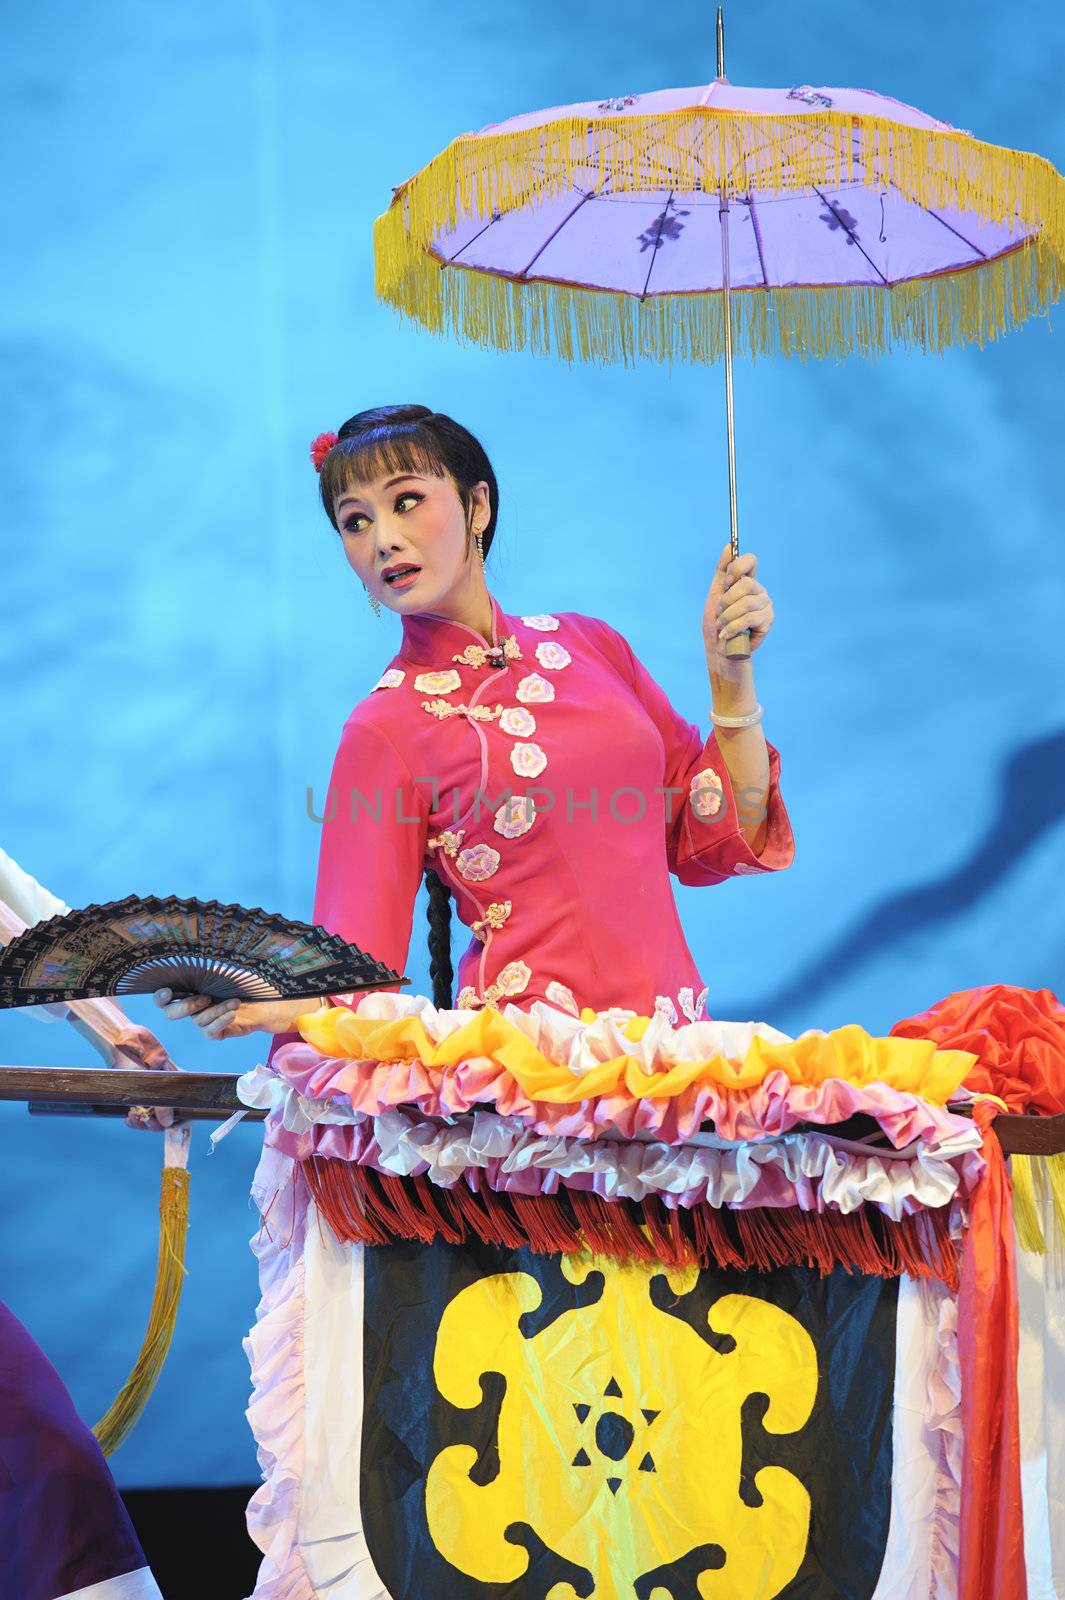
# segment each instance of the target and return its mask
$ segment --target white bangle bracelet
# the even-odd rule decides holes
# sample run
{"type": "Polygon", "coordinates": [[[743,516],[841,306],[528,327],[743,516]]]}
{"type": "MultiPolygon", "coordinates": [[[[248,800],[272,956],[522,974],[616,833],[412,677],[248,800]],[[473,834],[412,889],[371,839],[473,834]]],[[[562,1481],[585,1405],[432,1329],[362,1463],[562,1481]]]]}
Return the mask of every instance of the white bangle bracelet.
{"type": "Polygon", "coordinates": [[[763,707],[759,703],[753,712],[744,715],[733,717],[719,715],[711,708],[709,713],[711,721],[717,726],[728,727],[744,727],[752,725],[760,721],[763,715],[763,707]]]}

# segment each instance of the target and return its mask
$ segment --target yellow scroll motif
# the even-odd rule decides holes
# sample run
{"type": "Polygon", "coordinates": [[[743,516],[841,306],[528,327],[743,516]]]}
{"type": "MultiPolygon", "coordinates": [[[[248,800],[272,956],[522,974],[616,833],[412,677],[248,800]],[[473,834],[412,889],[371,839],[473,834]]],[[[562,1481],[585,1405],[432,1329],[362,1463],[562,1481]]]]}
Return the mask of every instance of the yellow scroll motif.
{"type": "MultiPolygon", "coordinates": [[[[667,1270],[656,1264],[625,1264],[584,1253],[562,1258],[562,1271],[575,1284],[601,1271],[604,1289],[597,1303],[565,1311],[531,1339],[522,1336],[518,1318],[541,1305],[541,1290],[533,1276],[520,1272],[489,1275],[456,1294],[440,1319],[433,1371],[440,1394],[457,1408],[482,1404],[481,1374],[497,1371],[506,1381],[498,1422],[499,1472],[482,1485],[469,1478],[478,1451],[464,1443],[444,1447],[431,1463],[426,1482],[426,1521],[435,1546],[452,1566],[481,1582],[513,1582],[528,1569],[527,1551],[504,1537],[509,1525],[527,1522],[550,1550],[592,1573],[595,1600],[632,1597],[636,1579],[708,1545],[720,1548],[696,1578],[702,1600],[770,1600],[795,1576],[805,1555],[811,1498],[801,1481],[781,1466],[763,1466],[753,1477],[760,1505],[741,1500],[741,1407],[748,1394],[765,1394],[770,1401],[761,1426],[771,1434],[793,1433],[807,1424],[815,1399],[818,1377],[815,1347],[805,1329],[785,1311],[756,1297],[732,1293],[716,1300],[708,1315],[709,1328],[736,1341],[726,1354],[709,1346],[688,1324],[652,1305],[650,1279],[663,1274],[676,1296],[693,1289],[699,1269],[667,1270]]],[[[552,1586],[548,1600],[572,1600],[577,1592],[566,1582],[552,1586]]],[[[666,1588],[654,1587],[651,1600],[669,1600],[666,1588]]]]}

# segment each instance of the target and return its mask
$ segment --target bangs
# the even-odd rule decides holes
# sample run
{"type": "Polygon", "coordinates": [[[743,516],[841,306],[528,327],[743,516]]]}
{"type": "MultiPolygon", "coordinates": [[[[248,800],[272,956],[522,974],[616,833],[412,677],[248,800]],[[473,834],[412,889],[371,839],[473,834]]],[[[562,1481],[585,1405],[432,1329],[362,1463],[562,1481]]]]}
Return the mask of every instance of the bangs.
{"type": "Polygon", "coordinates": [[[367,430],[349,439],[342,439],[331,449],[324,462],[320,476],[320,491],[324,507],[332,522],[334,502],[345,490],[365,484],[375,479],[410,473],[447,478],[448,469],[435,438],[416,420],[367,430]]]}

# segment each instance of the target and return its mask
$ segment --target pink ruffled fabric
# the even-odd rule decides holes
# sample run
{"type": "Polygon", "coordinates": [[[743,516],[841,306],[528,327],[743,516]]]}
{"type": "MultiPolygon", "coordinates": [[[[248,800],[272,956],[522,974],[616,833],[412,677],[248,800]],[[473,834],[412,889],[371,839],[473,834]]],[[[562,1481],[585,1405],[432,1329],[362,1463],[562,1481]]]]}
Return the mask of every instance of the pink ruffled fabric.
{"type": "Polygon", "coordinates": [[[315,1048],[301,1041],[282,1046],[273,1057],[270,1066],[307,1100],[341,1099],[352,1109],[372,1116],[404,1105],[430,1116],[451,1117],[483,1106],[516,1118],[539,1132],[586,1139],[608,1136],[630,1139],[649,1134],[666,1143],[684,1143],[708,1123],[721,1138],[736,1141],[778,1136],[804,1123],[830,1127],[860,1112],[873,1117],[893,1146],[900,1148],[920,1139],[931,1140],[957,1126],[959,1119],[945,1108],[884,1084],[855,1085],[843,1079],[828,1079],[817,1085],[793,1084],[784,1072],[772,1072],[753,1089],[723,1091],[714,1086],[697,1086],[677,1096],[635,1100],[619,1096],[562,1104],[530,1100],[507,1070],[481,1056],[444,1071],[418,1062],[376,1062],[324,1057],[315,1048]]]}
{"type": "Polygon", "coordinates": [[[980,1134],[971,1121],[933,1107],[927,1135],[900,1149],[883,1150],[817,1132],[793,1133],[728,1144],[717,1135],[701,1134],[682,1146],[643,1138],[630,1141],[577,1138],[530,1129],[522,1119],[482,1110],[446,1118],[420,1116],[411,1108],[395,1108],[375,1116],[352,1109],[346,1099],[307,1099],[263,1067],[240,1078],[237,1089],[245,1103],[269,1109],[265,1139],[297,1161],[317,1155],[342,1159],[401,1176],[427,1175],[432,1182],[446,1187],[463,1180],[471,1187],[531,1195],[557,1193],[560,1187],[593,1192],[602,1198],[640,1201],[654,1193],[668,1206],[797,1207],[806,1211],[849,1211],[873,1203],[895,1220],[920,1208],[947,1205],[960,1188],[967,1193],[983,1172],[980,1134]]]}

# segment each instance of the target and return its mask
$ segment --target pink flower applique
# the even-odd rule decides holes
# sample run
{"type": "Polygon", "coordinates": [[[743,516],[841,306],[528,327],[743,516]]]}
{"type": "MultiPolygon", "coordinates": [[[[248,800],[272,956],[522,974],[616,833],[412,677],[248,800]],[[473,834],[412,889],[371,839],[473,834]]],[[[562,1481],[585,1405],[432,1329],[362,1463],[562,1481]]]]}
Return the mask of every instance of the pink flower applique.
{"type": "Polygon", "coordinates": [[[403,669],[392,667],[385,671],[374,686],[374,690],[381,688],[390,688],[399,686],[403,681],[406,675],[403,669]]]}
{"type": "Polygon", "coordinates": [[[542,667],[549,670],[560,670],[570,664],[572,657],[566,649],[555,641],[541,641],[536,645],[535,652],[536,658],[542,667]]]}
{"type": "Polygon", "coordinates": [[[567,986],[556,980],[550,980],[545,989],[545,996],[551,1003],[579,1018],[580,1011],[572,990],[567,986]]]}
{"type": "Polygon", "coordinates": [[[515,691],[516,698],[523,703],[540,703],[553,701],[555,697],[555,690],[553,685],[536,672],[527,675],[520,680],[515,691]]]}
{"type": "Polygon", "coordinates": [[[493,829],[508,839],[522,836],[532,827],[536,814],[535,805],[531,797],[522,795],[512,795],[495,812],[493,820],[493,829]]]}
{"type": "Polygon", "coordinates": [[[417,691],[435,695],[449,693],[461,687],[461,675],[454,668],[418,674],[414,680],[414,687],[417,691]]]}
{"type": "Polygon", "coordinates": [[[524,961],[516,960],[508,963],[501,969],[496,981],[486,988],[484,998],[487,1005],[495,1005],[503,997],[523,992],[527,988],[531,975],[531,970],[524,961]]]}
{"type": "Polygon", "coordinates": [[[503,967],[498,975],[496,982],[501,991],[506,994],[514,994],[522,992],[527,988],[531,975],[531,969],[523,960],[516,960],[508,963],[503,967]]]}
{"type": "Polygon", "coordinates": [[[507,707],[502,713],[499,720],[499,724],[502,731],[510,735],[523,738],[531,736],[536,730],[536,723],[534,715],[523,707],[507,707]]]}
{"type": "Polygon", "coordinates": [[[689,798],[692,808],[699,817],[706,818],[714,816],[720,809],[723,802],[724,792],[721,778],[715,770],[708,767],[695,774],[690,783],[689,798]]]}
{"type": "Polygon", "coordinates": [[[521,621],[527,626],[537,631],[552,632],[558,630],[559,624],[557,617],[547,614],[538,614],[531,616],[522,616],[521,621]]]}
{"type": "Polygon", "coordinates": [[[545,769],[547,763],[546,755],[538,744],[526,742],[518,742],[512,747],[510,759],[513,770],[522,777],[536,777],[545,769]]]}
{"type": "Polygon", "coordinates": [[[482,881],[492,876],[498,869],[501,858],[499,852],[489,845],[482,842],[462,849],[456,858],[456,868],[460,875],[472,882],[482,881]]]}

